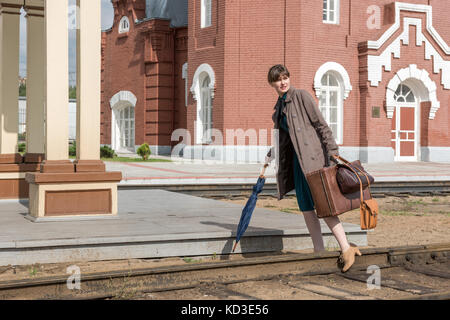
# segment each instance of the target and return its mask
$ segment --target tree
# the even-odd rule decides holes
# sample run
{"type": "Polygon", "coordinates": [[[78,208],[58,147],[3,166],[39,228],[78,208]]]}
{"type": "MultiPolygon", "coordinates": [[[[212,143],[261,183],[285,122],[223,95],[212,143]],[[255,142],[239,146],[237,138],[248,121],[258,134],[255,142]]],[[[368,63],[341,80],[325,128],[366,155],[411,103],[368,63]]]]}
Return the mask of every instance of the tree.
{"type": "Polygon", "coordinates": [[[69,99],[75,99],[77,98],[76,87],[77,86],[69,86],[69,99]]]}
{"type": "Polygon", "coordinates": [[[19,89],[19,96],[21,97],[25,97],[26,95],[26,84],[20,84],[19,89]]]}

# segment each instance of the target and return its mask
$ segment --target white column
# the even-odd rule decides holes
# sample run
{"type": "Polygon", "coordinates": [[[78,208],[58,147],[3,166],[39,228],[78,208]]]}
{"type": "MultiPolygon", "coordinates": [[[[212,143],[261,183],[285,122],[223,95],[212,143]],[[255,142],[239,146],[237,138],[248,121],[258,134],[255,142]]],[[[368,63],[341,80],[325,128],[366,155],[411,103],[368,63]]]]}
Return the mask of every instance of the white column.
{"type": "Polygon", "coordinates": [[[68,160],[68,105],[69,101],[68,92],[68,68],[69,64],[68,57],[68,0],[46,0],[44,17],[45,39],[45,111],[46,115],[45,134],[45,152],[47,161],[55,161],[68,160]]]}
{"type": "Polygon", "coordinates": [[[44,105],[44,97],[45,85],[43,80],[45,73],[45,39],[44,35],[45,31],[44,24],[44,0],[27,0],[25,9],[27,14],[26,16],[27,22],[27,111],[26,138],[27,154],[42,154],[45,152],[44,147],[45,143],[44,128],[44,116],[45,112],[44,105]]]}
{"type": "Polygon", "coordinates": [[[1,0],[0,3],[0,154],[13,154],[17,153],[18,126],[18,88],[19,66],[20,26],[20,11],[23,1],[11,0],[1,0]]]}
{"type": "Polygon", "coordinates": [[[101,0],[77,0],[77,5],[79,9],[78,19],[77,42],[77,160],[100,160],[100,115],[101,93],[101,0]]]}

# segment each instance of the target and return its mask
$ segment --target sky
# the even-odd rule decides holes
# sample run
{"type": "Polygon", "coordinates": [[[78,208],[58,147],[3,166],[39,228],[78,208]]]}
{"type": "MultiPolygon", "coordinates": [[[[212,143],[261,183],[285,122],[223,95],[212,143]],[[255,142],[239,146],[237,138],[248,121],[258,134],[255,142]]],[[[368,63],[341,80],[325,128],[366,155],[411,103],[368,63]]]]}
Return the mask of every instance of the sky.
{"type": "MultiPolygon", "coordinates": [[[[27,36],[25,12],[22,10],[20,25],[21,34],[20,45],[20,76],[25,78],[26,74],[26,38],[27,36]]],[[[72,86],[75,84],[76,56],[76,30],[69,30],[69,77],[72,86]]],[[[101,0],[102,13],[102,30],[108,29],[112,26],[113,18],[113,8],[110,0],[101,0]]],[[[69,0],[69,25],[72,14],[74,12],[76,0],[69,0]]]]}

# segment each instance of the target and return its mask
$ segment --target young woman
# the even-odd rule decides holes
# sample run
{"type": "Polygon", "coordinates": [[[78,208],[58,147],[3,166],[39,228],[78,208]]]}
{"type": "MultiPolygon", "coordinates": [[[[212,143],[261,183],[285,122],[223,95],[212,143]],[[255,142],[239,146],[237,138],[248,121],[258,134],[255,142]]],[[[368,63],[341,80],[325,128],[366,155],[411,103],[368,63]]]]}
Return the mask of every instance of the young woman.
{"type": "MultiPolygon", "coordinates": [[[[275,90],[278,96],[278,100],[272,117],[275,129],[279,129],[278,133],[277,150],[278,155],[277,172],[278,200],[282,199],[284,195],[295,188],[299,208],[302,212],[313,243],[315,252],[325,251],[319,220],[315,212],[314,204],[305,175],[309,173],[330,165],[330,160],[334,160],[333,155],[338,155],[338,147],[330,129],[313,99],[307,91],[290,87],[290,73],[284,65],[275,65],[268,72],[268,82],[275,90]]],[[[335,237],[341,249],[340,259],[344,264],[342,271],[347,271],[355,261],[355,254],[361,255],[359,249],[353,244],[348,243],[344,229],[338,217],[326,217],[325,221],[335,237]]],[[[273,152],[268,152],[269,159],[273,159],[273,152]]]]}

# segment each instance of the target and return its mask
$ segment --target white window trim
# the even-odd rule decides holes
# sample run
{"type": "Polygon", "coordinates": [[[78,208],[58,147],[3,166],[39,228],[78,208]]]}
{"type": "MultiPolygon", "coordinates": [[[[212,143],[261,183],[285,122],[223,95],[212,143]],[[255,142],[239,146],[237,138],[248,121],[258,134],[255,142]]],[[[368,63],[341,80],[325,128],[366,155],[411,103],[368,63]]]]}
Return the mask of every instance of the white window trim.
{"type": "Polygon", "coordinates": [[[397,71],[387,85],[386,96],[386,106],[387,118],[392,118],[396,104],[394,97],[395,92],[397,89],[399,84],[408,80],[410,81],[405,84],[412,88],[417,100],[418,98],[419,102],[431,101],[431,107],[428,119],[433,120],[437,111],[440,107],[440,102],[437,98],[437,86],[435,82],[431,80],[428,72],[424,69],[418,69],[416,64],[412,64],[405,68],[397,71]]]}
{"type": "MultiPolygon", "coordinates": [[[[339,85],[339,87],[332,87],[328,86],[322,85],[322,91],[325,90],[327,91],[327,100],[328,102],[330,92],[332,91],[336,91],[336,89],[334,88],[338,88],[337,93],[337,116],[336,123],[338,128],[338,132],[333,132],[335,136],[335,140],[338,145],[343,143],[343,103],[344,99],[342,97],[342,84],[338,77],[337,77],[335,73],[331,72],[329,73],[335,78],[339,85]]],[[[323,115],[328,124],[331,126],[325,116],[323,115]]]]}
{"type": "Polygon", "coordinates": [[[201,0],[201,28],[203,28],[210,27],[212,24],[212,0],[201,0]],[[207,1],[209,4],[209,12],[207,12],[207,9],[206,5],[207,1]],[[209,20],[207,20],[207,13],[209,14],[209,20]]]}
{"type": "MultiPolygon", "coordinates": [[[[201,83],[207,74],[210,78],[210,83],[209,87],[211,95],[211,99],[214,99],[215,74],[212,68],[209,64],[205,63],[198,67],[194,75],[192,87],[190,89],[194,99],[197,101],[197,113],[195,129],[195,143],[200,144],[205,143],[203,140],[203,124],[201,114],[201,83]]],[[[214,103],[212,100],[212,107],[214,103]]]]}
{"type": "Polygon", "coordinates": [[[336,144],[343,144],[344,120],[343,114],[344,112],[344,103],[347,98],[352,90],[352,87],[348,73],[344,67],[340,64],[336,62],[326,62],[318,69],[315,75],[314,80],[314,88],[316,93],[316,97],[320,99],[321,92],[324,86],[322,84],[322,78],[326,73],[331,72],[335,77],[338,82],[341,89],[338,96],[338,125],[339,131],[336,135],[336,144]]]}
{"type": "MultiPolygon", "coordinates": [[[[135,95],[129,91],[120,91],[113,96],[110,100],[111,116],[111,148],[116,151],[120,151],[120,137],[118,136],[119,130],[117,123],[117,116],[116,114],[118,110],[125,106],[131,106],[135,108],[137,101],[137,99],[135,95]]],[[[136,118],[136,112],[135,115],[136,118]]]]}
{"type": "Polygon", "coordinates": [[[332,71],[337,75],[338,80],[343,87],[344,92],[343,93],[343,99],[346,100],[352,90],[352,87],[348,73],[344,67],[340,63],[330,61],[325,63],[321,66],[320,66],[315,75],[314,80],[314,88],[316,92],[316,95],[319,99],[322,86],[321,82],[322,78],[327,72],[332,71]]]}
{"type": "Polygon", "coordinates": [[[119,34],[120,34],[124,33],[129,32],[130,28],[130,22],[128,17],[127,16],[123,16],[120,21],[119,24],[119,34]],[[128,23],[128,27],[127,28],[123,28],[122,26],[124,21],[126,21],[128,23]]]}
{"type": "MultiPolygon", "coordinates": [[[[211,95],[211,91],[209,87],[205,87],[201,86],[200,91],[201,89],[201,103],[202,107],[201,112],[201,119],[204,120],[203,125],[202,131],[203,135],[202,139],[202,143],[208,144],[212,142],[213,119],[212,117],[213,109],[213,105],[211,95]],[[207,96],[207,100],[210,100],[208,104],[205,103],[205,96],[207,96]],[[205,132],[208,132],[208,135],[205,136],[205,132]]],[[[201,83],[206,79],[210,79],[208,75],[204,74],[205,75],[201,81],[201,83]]]]}
{"type": "MultiPolygon", "coordinates": [[[[119,128],[123,120],[128,123],[128,128],[129,134],[128,139],[120,134],[117,138],[119,139],[118,150],[119,152],[128,151],[135,152],[135,123],[134,106],[128,103],[120,106],[119,108],[113,110],[113,113],[115,113],[115,118],[119,120],[115,125],[119,128]],[[119,116],[121,112],[127,109],[133,110],[133,117],[129,116],[126,118],[122,118],[119,116]],[[122,145],[120,141],[123,137],[125,141],[125,145],[122,145]],[[132,135],[129,133],[133,133],[132,135]]],[[[124,134],[124,132],[119,129],[120,133],[124,134]]]]}
{"type": "MultiPolygon", "coordinates": [[[[328,24],[339,24],[340,22],[340,2],[339,0],[335,0],[334,4],[335,8],[334,7],[335,16],[334,20],[329,20],[328,11],[327,14],[327,20],[323,20],[323,23],[328,24]]],[[[327,0],[327,5],[329,8],[329,0],[327,0]]],[[[323,15],[323,7],[322,9],[322,17],[323,15]]],[[[329,9],[328,7],[327,12],[329,9]]]]}
{"type": "Polygon", "coordinates": [[[188,91],[189,93],[188,86],[188,64],[187,62],[183,64],[182,69],[182,79],[186,80],[185,81],[185,105],[187,108],[188,104],[188,91]]]}

